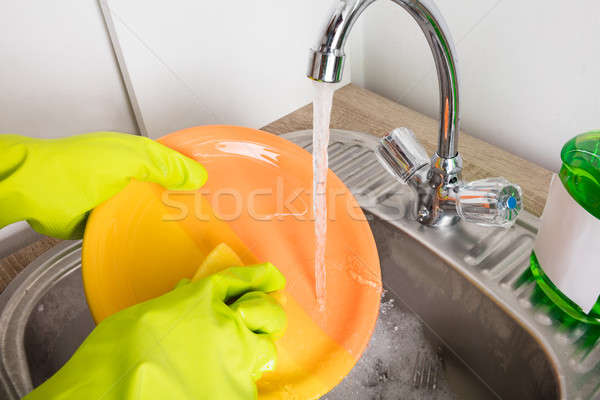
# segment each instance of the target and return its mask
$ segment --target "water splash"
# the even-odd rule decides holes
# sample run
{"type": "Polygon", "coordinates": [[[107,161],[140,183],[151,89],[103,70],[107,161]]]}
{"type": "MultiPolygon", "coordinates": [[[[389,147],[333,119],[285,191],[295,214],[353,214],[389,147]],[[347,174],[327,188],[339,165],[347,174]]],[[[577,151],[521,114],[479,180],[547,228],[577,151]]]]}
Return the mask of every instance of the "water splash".
{"type": "Polygon", "coordinates": [[[326,302],[326,264],[325,260],[327,228],[327,198],[326,194],[328,165],[328,148],[330,132],[329,128],[333,93],[336,86],[314,81],[313,121],[313,209],[315,221],[315,287],[318,307],[320,311],[324,311],[326,302]]]}

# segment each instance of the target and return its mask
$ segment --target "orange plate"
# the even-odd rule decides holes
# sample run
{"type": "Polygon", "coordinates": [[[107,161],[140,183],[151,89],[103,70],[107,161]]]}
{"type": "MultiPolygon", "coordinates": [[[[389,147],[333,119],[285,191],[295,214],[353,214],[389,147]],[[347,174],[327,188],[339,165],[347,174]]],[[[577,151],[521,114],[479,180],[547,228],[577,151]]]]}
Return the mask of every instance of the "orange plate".
{"type": "Polygon", "coordinates": [[[330,170],[328,177],[327,286],[326,310],[320,313],[316,302],[314,270],[314,226],[311,207],[312,159],[310,154],[293,143],[272,134],[247,128],[224,126],[205,126],[182,130],[160,138],[160,142],[202,163],[208,172],[208,182],[196,193],[168,192],[157,185],[134,181],[120,193],[93,211],[87,224],[82,255],[84,285],[89,305],[95,320],[99,321],[121,309],[169,291],[181,278],[191,277],[209,251],[222,241],[229,244],[247,264],[270,260],[287,278],[287,289],[278,296],[288,315],[288,330],[278,342],[278,363],[275,371],[265,374],[258,383],[260,399],[315,399],[332,389],[351,369],[367,346],[378,314],[381,289],[381,274],[375,242],[365,217],[354,198],[342,182],[330,170]]]}

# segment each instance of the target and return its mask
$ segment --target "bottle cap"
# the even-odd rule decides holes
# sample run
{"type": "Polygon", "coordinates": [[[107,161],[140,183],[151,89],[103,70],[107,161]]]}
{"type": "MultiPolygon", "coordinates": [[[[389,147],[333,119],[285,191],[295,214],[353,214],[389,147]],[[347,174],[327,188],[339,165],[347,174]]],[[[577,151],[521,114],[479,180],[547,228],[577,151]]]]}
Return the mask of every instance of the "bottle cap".
{"type": "Polygon", "coordinates": [[[579,135],[567,142],[563,147],[561,153],[561,157],[563,164],[559,174],[562,182],[568,192],[578,204],[579,204],[589,213],[600,219],[600,131],[590,132],[579,135]]]}

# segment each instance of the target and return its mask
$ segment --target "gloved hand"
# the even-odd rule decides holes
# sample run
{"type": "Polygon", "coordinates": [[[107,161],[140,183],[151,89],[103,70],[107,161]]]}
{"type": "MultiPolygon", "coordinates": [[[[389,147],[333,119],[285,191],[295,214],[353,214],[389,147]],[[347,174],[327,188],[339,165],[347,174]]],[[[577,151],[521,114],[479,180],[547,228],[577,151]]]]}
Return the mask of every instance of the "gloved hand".
{"type": "Polygon", "coordinates": [[[167,294],[123,310],[103,320],[89,336],[62,369],[47,381],[24,398],[28,400],[48,399],[124,400],[207,399],[211,400],[252,399],[258,397],[255,383],[263,372],[274,368],[276,356],[273,335],[280,335],[286,324],[285,313],[276,300],[264,293],[283,289],[286,279],[271,263],[253,266],[231,268],[194,282],[183,282],[167,294]]]}
{"type": "Polygon", "coordinates": [[[133,135],[110,132],[98,132],[57,139],[35,139],[17,135],[0,135],[0,228],[16,221],[27,220],[36,231],[49,236],[66,239],[82,238],[88,212],[124,188],[132,178],[158,183],[169,189],[192,190],[201,187],[206,179],[206,172],[200,164],[150,139],[133,135]]]}

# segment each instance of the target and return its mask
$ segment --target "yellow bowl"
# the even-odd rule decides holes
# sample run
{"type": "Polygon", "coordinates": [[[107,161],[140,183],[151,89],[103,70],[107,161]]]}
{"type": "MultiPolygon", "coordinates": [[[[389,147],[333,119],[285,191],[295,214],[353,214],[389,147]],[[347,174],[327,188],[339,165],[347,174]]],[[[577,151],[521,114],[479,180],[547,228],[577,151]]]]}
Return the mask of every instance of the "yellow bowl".
{"type": "Polygon", "coordinates": [[[170,192],[157,185],[134,181],[120,193],[94,210],[87,223],[82,254],[84,287],[90,308],[96,322],[126,307],[168,292],[182,278],[191,277],[210,250],[220,243],[226,243],[239,255],[246,265],[268,260],[280,269],[287,279],[287,287],[279,298],[288,315],[288,330],[278,342],[278,363],[275,371],[266,374],[258,381],[259,399],[315,399],[331,390],[352,368],[368,344],[378,314],[381,290],[381,275],[376,246],[367,221],[356,201],[342,182],[330,170],[328,176],[327,285],[326,310],[321,312],[316,301],[314,265],[315,239],[311,205],[312,159],[310,154],[296,145],[275,135],[251,129],[227,126],[206,126],[182,130],[160,138],[160,142],[202,163],[208,172],[208,182],[198,193],[170,192]]]}

